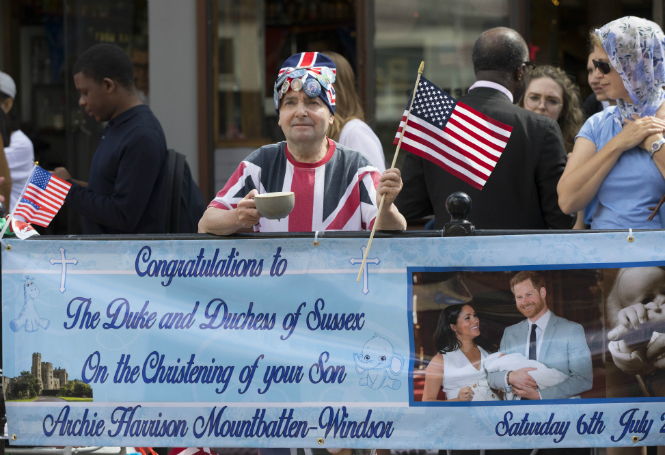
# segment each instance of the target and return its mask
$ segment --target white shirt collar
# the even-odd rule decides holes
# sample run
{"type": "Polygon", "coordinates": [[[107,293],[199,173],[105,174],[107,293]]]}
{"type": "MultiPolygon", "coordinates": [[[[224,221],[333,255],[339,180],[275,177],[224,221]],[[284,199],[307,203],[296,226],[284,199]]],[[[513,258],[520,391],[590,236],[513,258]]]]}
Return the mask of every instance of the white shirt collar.
{"type": "Polygon", "coordinates": [[[500,91],[506,95],[509,99],[512,104],[514,101],[512,93],[508,89],[501,85],[490,81],[478,80],[469,88],[469,91],[479,87],[491,88],[500,91]]]}
{"type": "Polygon", "coordinates": [[[531,329],[531,325],[534,324],[544,332],[547,326],[551,316],[552,312],[548,309],[546,313],[541,316],[537,321],[533,323],[528,319],[527,320],[529,324],[529,332],[531,329]]]}

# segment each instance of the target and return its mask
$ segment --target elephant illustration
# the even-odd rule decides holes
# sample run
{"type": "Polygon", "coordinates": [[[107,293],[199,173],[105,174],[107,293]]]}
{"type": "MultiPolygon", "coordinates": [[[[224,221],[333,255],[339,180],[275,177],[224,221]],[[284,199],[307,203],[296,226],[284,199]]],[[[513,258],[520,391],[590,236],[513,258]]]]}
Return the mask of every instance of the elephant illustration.
{"type": "Polygon", "coordinates": [[[365,343],[361,354],[354,354],[354,358],[356,365],[356,371],[360,374],[366,374],[360,378],[359,384],[376,390],[382,387],[387,387],[396,391],[401,385],[401,381],[392,378],[388,375],[396,376],[400,374],[404,365],[404,361],[403,357],[395,353],[392,344],[387,340],[376,334],[372,338],[365,343]]]}
{"type": "Polygon", "coordinates": [[[34,301],[41,293],[31,278],[27,277],[24,283],[24,302],[23,307],[17,319],[10,321],[10,327],[12,331],[17,332],[24,328],[27,333],[38,331],[40,327],[45,330],[49,327],[51,321],[40,317],[35,308],[34,301]]]}

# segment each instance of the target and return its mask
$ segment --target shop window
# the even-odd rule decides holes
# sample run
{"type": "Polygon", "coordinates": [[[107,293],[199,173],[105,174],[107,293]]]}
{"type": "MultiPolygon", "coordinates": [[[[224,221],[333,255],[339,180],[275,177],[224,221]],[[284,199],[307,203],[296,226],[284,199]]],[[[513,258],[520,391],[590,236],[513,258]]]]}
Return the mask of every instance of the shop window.
{"type": "Polygon", "coordinates": [[[401,0],[375,0],[375,80],[376,132],[382,143],[386,157],[386,162],[390,163],[394,152],[393,139],[415,81],[420,63],[425,60],[425,77],[456,98],[463,96],[475,81],[471,56],[473,44],[481,32],[496,26],[509,26],[509,0],[421,0],[417,2],[401,0]]]}
{"type": "Polygon", "coordinates": [[[281,64],[290,56],[299,52],[319,52],[334,51],[347,58],[358,75],[356,35],[357,8],[368,0],[213,0],[213,15],[216,32],[213,42],[214,136],[216,149],[214,153],[214,188],[221,189],[237,167],[239,162],[258,147],[285,140],[274,108],[273,87],[281,64]]]}
{"type": "MultiPolygon", "coordinates": [[[[136,87],[143,102],[149,104],[148,66],[148,40],[147,0],[54,0],[50,1],[18,0],[4,4],[3,14],[13,18],[2,39],[4,48],[12,50],[4,54],[3,69],[15,79],[18,91],[13,113],[19,119],[21,129],[33,142],[36,160],[46,169],[65,165],[75,178],[87,181],[92,158],[103,133],[104,126],[88,116],[78,104],[79,95],[74,86],[72,70],[77,58],[90,47],[99,43],[111,43],[122,47],[129,55],[134,65],[136,87]]],[[[66,204],[47,229],[37,228],[42,234],[80,234],[80,218],[66,204]]]]}
{"type": "Polygon", "coordinates": [[[356,2],[352,0],[328,0],[314,1],[292,0],[217,0],[213,7],[217,26],[213,52],[213,60],[215,79],[214,114],[215,140],[217,148],[255,147],[284,140],[274,108],[273,95],[273,85],[281,65],[286,58],[298,52],[315,51],[335,51],[345,56],[355,68],[356,64],[356,2]]]}
{"type": "Polygon", "coordinates": [[[265,137],[265,118],[263,105],[264,93],[264,68],[263,41],[264,29],[262,13],[263,4],[262,0],[218,0],[215,5],[217,20],[217,38],[214,43],[213,57],[216,77],[214,84],[216,91],[214,102],[214,123],[216,131],[216,142],[218,147],[227,147],[236,145],[257,146],[269,142],[265,137]]]}

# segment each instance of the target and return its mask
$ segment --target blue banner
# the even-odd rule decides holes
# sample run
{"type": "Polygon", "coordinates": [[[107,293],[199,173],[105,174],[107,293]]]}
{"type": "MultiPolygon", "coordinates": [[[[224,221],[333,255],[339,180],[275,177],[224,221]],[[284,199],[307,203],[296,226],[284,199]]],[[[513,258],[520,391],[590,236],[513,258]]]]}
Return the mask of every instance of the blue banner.
{"type": "Polygon", "coordinates": [[[316,247],[310,239],[246,239],[143,241],[9,240],[2,252],[3,369],[9,432],[20,445],[182,446],[449,449],[665,445],[665,337],[660,305],[665,305],[665,232],[638,232],[630,243],[626,233],[448,238],[374,239],[362,280],[355,282],[367,239],[322,238],[316,247]],[[519,301],[522,290],[510,280],[520,271],[537,271],[543,280],[541,299],[549,309],[547,327],[536,344],[541,371],[535,400],[523,401],[505,382],[506,373],[531,365],[525,317],[532,307],[519,301]],[[458,329],[478,332],[491,346],[477,360],[458,351],[441,354],[435,337],[442,312],[453,304],[473,309],[481,322],[458,329]]]}

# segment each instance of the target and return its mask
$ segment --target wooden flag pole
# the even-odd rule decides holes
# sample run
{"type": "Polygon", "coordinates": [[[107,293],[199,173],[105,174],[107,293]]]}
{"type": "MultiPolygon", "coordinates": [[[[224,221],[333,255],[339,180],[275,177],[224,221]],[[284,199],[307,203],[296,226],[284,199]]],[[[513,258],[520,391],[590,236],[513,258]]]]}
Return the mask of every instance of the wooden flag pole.
{"type": "MultiPolygon", "coordinates": [[[[414,101],[415,100],[420,78],[424,70],[424,61],[422,61],[419,67],[417,79],[414,87],[413,94],[409,107],[405,121],[396,149],[391,167],[391,169],[395,167],[398,155],[406,128],[414,101]]],[[[385,193],[381,199],[375,222],[371,232],[367,247],[365,251],[359,272],[356,281],[359,282],[365,266],[368,255],[382,210],[385,198],[385,193]]]]}

